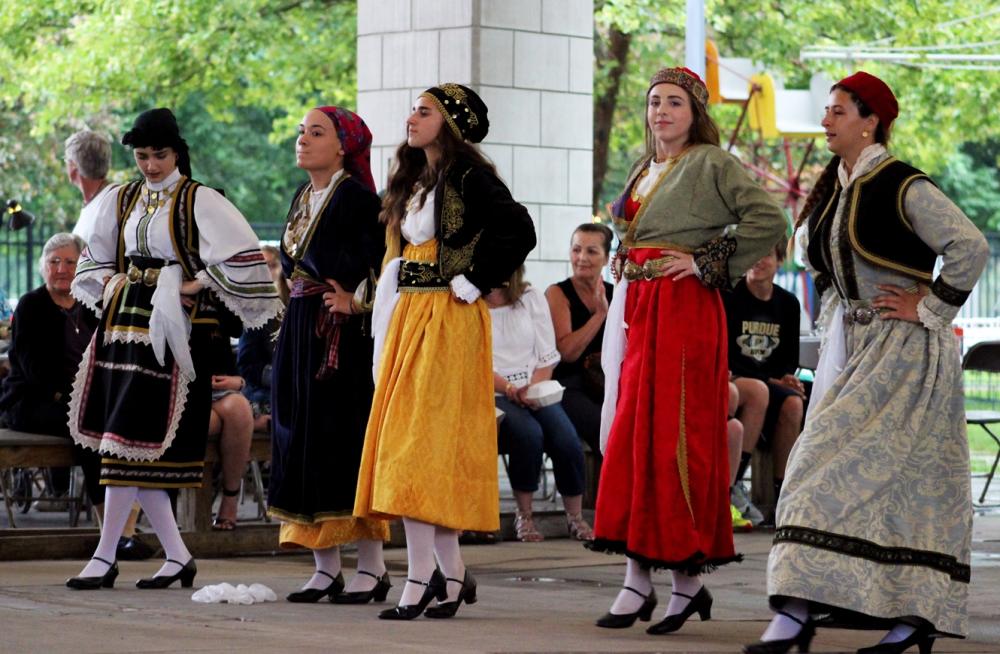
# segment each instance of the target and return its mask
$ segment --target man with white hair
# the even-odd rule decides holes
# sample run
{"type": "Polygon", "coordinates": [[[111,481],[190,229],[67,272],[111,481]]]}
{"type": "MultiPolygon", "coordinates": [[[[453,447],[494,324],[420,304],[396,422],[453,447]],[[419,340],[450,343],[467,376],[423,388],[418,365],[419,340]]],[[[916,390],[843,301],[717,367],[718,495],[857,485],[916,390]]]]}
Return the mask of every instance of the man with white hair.
{"type": "MultiPolygon", "coordinates": [[[[76,225],[72,233],[89,243],[94,230],[94,226],[102,201],[118,187],[106,179],[110,165],[112,145],[108,136],[86,129],[74,133],[65,141],[64,154],[67,176],[70,182],[80,190],[84,204],[76,225]]],[[[132,511],[119,541],[116,555],[117,559],[138,560],[149,558],[154,553],[150,547],[134,537],[139,510],[137,504],[132,511]]]]}
{"type": "Polygon", "coordinates": [[[92,233],[98,207],[105,196],[117,187],[106,180],[111,158],[111,143],[108,137],[85,128],[73,134],[65,142],[64,158],[68,180],[82,192],[84,204],[73,232],[88,242],[92,233]]]}

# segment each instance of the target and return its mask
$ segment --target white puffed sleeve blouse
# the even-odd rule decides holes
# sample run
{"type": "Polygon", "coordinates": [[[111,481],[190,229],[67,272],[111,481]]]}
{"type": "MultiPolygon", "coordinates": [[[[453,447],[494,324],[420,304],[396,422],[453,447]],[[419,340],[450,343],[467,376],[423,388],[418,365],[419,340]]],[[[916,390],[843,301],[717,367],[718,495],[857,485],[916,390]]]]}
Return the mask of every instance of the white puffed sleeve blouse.
{"type": "Polygon", "coordinates": [[[555,336],[548,304],[541,292],[529,286],[520,299],[512,304],[490,309],[492,324],[493,352],[493,370],[517,387],[529,385],[533,371],[537,369],[552,366],[559,362],[560,356],[556,347],[555,336]]]}

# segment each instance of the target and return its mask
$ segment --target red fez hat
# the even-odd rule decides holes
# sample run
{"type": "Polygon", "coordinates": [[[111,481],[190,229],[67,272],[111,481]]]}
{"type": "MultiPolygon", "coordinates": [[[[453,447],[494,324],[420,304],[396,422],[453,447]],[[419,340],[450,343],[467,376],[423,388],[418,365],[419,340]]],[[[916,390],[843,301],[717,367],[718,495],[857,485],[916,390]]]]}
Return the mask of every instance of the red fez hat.
{"type": "Polygon", "coordinates": [[[878,117],[883,127],[887,129],[898,115],[899,111],[897,99],[887,84],[880,79],[863,71],[859,71],[839,81],[836,85],[851,91],[869,107],[878,117]]]}

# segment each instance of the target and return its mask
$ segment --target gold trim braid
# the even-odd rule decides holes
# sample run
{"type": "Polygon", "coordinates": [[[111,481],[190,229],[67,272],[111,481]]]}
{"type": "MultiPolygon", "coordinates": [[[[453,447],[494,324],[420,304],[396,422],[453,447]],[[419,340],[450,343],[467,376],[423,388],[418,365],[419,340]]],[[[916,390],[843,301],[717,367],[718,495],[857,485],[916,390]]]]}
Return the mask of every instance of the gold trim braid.
{"type": "Polygon", "coordinates": [[[437,97],[430,93],[424,92],[419,97],[427,98],[432,101],[441,113],[455,136],[461,140],[466,140],[458,126],[452,118],[450,114],[445,107],[437,97]]]}

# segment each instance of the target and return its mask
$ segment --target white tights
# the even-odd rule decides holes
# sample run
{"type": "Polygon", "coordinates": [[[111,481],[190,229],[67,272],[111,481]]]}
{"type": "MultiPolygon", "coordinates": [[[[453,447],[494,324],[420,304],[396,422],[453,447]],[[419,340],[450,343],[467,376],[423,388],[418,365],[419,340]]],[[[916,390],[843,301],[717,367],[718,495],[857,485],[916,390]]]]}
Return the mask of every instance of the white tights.
{"type": "Polygon", "coordinates": [[[173,575],[192,558],[181,537],[167,492],[161,489],[150,489],[127,486],[106,486],[105,492],[104,521],[102,525],[100,541],[92,559],[79,575],[85,577],[104,575],[109,566],[97,558],[109,561],[115,560],[118,541],[131,512],[132,505],[137,499],[151,524],[166,554],[166,558],[173,560],[162,565],[157,575],[173,575]]]}

